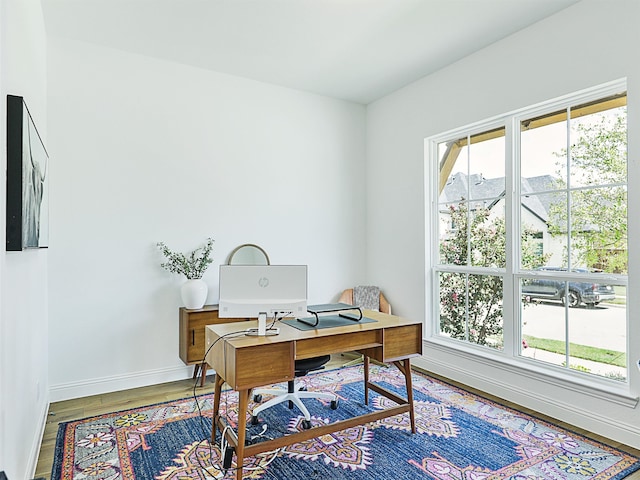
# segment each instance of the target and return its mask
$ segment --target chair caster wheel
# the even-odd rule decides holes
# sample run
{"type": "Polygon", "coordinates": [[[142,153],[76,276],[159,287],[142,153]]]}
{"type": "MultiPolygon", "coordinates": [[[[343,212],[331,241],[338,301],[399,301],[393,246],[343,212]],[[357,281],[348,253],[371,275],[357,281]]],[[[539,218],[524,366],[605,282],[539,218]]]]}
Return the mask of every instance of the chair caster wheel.
{"type": "Polygon", "coordinates": [[[338,407],[338,400],[336,399],[331,401],[330,407],[332,410],[336,410],[338,407]]]}
{"type": "Polygon", "coordinates": [[[311,429],[312,425],[310,420],[306,420],[306,419],[302,421],[302,428],[306,430],[311,429]]]}
{"type": "Polygon", "coordinates": [[[262,395],[258,394],[256,395],[254,395],[253,400],[257,403],[261,403],[262,401],[262,395]]]}
{"type": "Polygon", "coordinates": [[[259,421],[257,415],[252,415],[251,420],[251,424],[254,425],[254,426],[259,424],[259,421]]]}

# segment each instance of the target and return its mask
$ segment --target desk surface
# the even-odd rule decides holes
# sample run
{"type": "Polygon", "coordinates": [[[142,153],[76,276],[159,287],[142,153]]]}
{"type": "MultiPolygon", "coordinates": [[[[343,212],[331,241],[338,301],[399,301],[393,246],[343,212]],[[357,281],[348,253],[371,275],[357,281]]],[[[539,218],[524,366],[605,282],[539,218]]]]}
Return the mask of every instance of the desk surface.
{"type": "MultiPolygon", "coordinates": [[[[338,336],[347,333],[378,330],[382,329],[412,325],[422,325],[419,321],[411,320],[401,317],[368,310],[363,310],[364,315],[377,321],[373,323],[360,323],[355,321],[349,325],[325,329],[313,329],[305,331],[299,330],[279,321],[275,326],[281,329],[278,335],[261,337],[253,336],[244,336],[226,339],[225,341],[237,347],[302,340],[312,338],[338,336]]],[[[207,325],[207,329],[215,333],[218,337],[252,328],[257,328],[257,321],[250,321],[239,324],[225,324],[207,325]]]]}

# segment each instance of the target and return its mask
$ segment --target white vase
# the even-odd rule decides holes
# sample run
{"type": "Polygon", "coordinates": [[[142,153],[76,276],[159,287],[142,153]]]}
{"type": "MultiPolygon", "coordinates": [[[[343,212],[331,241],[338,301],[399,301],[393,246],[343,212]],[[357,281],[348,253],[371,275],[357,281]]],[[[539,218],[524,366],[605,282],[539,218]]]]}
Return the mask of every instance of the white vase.
{"type": "Polygon", "coordinates": [[[189,279],[181,286],[181,294],[184,305],[187,309],[198,309],[203,307],[206,301],[208,290],[207,284],[201,279],[189,279]]]}

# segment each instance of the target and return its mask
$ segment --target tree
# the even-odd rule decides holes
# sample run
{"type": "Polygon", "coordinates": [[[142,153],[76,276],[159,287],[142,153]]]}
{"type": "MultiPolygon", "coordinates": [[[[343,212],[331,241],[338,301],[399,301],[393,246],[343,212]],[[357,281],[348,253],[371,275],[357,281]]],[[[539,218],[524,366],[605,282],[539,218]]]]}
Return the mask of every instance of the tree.
{"type": "MultiPolygon", "coordinates": [[[[576,123],[571,137],[577,139],[570,145],[570,158],[571,186],[590,187],[572,191],[569,218],[566,202],[555,202],[550,205],[549,230],[553,236],[566,236],[568,222],[570,218],[572,265],[603,269],[611,273],[627,273],[627,140],[626,107],[622,107],[614,113],[588,116],[589,121],[576,123]]],[[[566,167],[563,162],[559,162],[559,176],[566,176],[566,167]]],[[[555,155],[566,160],[568,151],[564,149],[555,155]]],[[[566,188],[566,180],[559,180],[558,188],[566,188]]]]}
{"type": "MultiPolygon", "coordinates": [[[[501,276],[488,274],[472,274],[453,272],[440,272],[440,330],[456,339],[463,339],[476,344],[497,346],[502,344],[503,318],[502,306],[503,296],[503,281],[501,276]]],[[[453,227],[445,234],[446,240],[442,241],[440,249],[441,263],[451,265],[471,265],[475,267],[506,268],[506,230],[504,217],[491,215],[491,211],[485,207],[477,208],[468,215],[468,203],[463,201],[457,206],[451,204],[449,211],[453,227]]],[[[544,260],[537,250],[533,231],[527,227],[522,234],[522,260],[524,268],[532,268],[544,264],[544,260]]]]}

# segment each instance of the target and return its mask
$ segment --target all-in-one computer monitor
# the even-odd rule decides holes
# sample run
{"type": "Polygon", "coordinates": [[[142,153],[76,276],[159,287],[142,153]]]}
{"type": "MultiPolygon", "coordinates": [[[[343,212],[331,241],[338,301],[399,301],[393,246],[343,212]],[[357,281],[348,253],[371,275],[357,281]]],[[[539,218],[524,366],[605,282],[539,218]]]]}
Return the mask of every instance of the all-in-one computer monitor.
{"type": "Polygon", "coordinates": [[[288,314],[295,317],[305,316],[307,307],[307,265],[221,265],[219,272],[219,318],[258,318],[262,312],[268,317],[288,314]]]}

